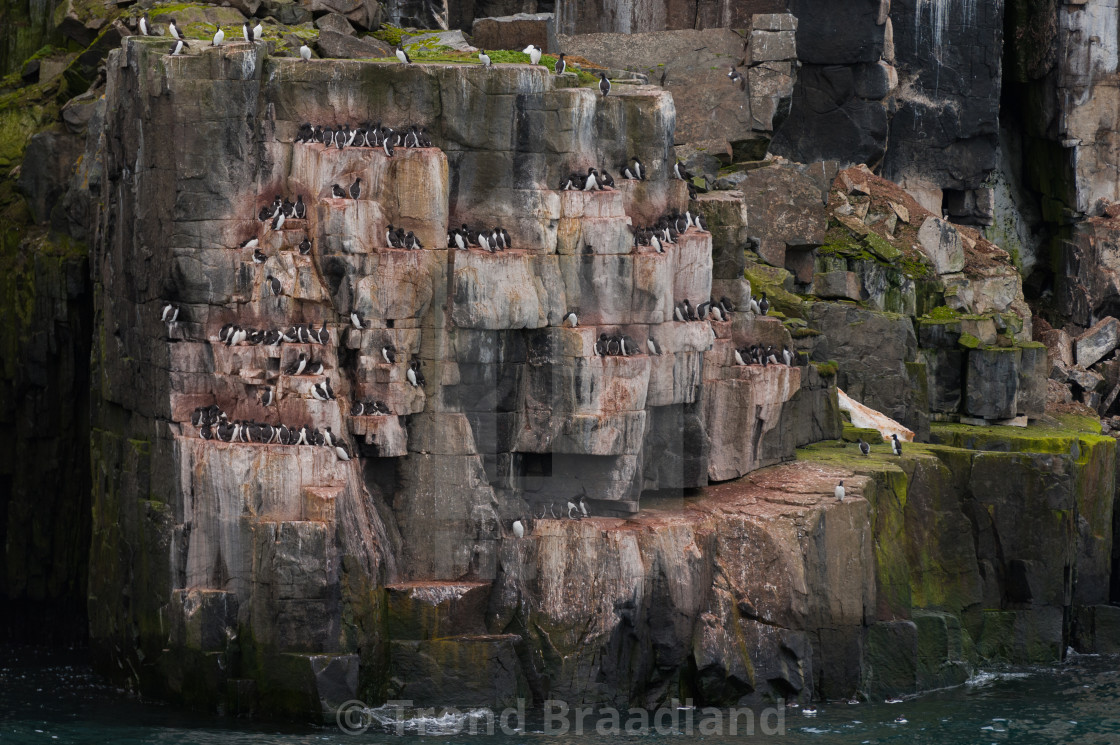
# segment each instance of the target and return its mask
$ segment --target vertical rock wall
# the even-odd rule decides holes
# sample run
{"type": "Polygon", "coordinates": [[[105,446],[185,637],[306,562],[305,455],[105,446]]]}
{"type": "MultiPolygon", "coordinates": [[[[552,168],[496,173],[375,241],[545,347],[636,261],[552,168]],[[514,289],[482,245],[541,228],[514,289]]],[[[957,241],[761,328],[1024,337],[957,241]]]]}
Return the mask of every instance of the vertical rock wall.
{"type": "MultiPolygon", "coordinates": [[[[395,65],[274,59],[241,43],[173,59],[158,41],[131,37],[110,57],[104,133],[96,157],[109,184],[94,261],[97,327],[93,451],[95,477],[90,631],[100,664],[149,690],[200,703],[271,711],[316,710],[359,695],[434,697],[520,657],[532,656],[541,640],[505,629],[451,639],[390,620],[403,608],[476,593],[504,574],[514,517],[530,518],[544,536],[580,495],[596,514],[633,514],[643,492],[676,493],[791,458],[798,437],[779,425],[783,404],[801,390],[800,367],[736,367],[732,349],[754,342],[790,343],[780,321],[741,314],[733,321],[673,321],[673,307],[687,297],[696,305],[712,296],[712,235],[692,228],[664,253],[633,246],[631,230],[688,206],[684,183],[669,177],[674,111],[670,96],[656,87],[619,85],[608,99],[530,66],[395,65]],[[339,462],[330,448],[204,441],[189,421],[195,408],[214,404],[234,419],[326,428],[350,442],[355,459],[339,462]],[[292,143],[301,123],[377,122],[425,125],[439,148],[377,150],[292,143]],[[633,156],[648,164],[650,179],[602,192],[559,192],[549,188],[569,172],[594,165],[613,171],[633,156]],[[217,332],[230,323],[267,329],[305,322],[329,332],[324,344],[222,344],[217,332]],[[495,254],[445,248],[449,225],[506,226],[514,248],[495,254]],[[306,201],[308,216],[271,231],[254,217],[277,194],[306,201]],[[641,350],[633,356],[598,356],[594,343],[603,334],[628,334],[641,350]],[[384,237],[390,223],[416,233],[423,250],[390,249],[384,237]],[[285,372],[301,352],[325,367],[322,374],[293,376],[285,372]],[[350,416],[353,401],[384,401],[392,414],[350,416]],[[330,187],[358,179],[361,198],[335,199],[330,187]],[[411,359],[419,360],[427,385],[415,388],[404,376],[411,359]],[[315,400],[311,385],[329,378],[338,400],[315,400]],[[174,325],[159,321],[168,300],[182,308],[174,325]],[[257,236],[264,263],[238,244],[257,236]],[[309,256],[295,250],[305,236],[314,244],[309,256]],[[348,323],[352,310],[366,319],[361,330],[348,323]],[[573,308],[580,327],[560,326],[573,308]],[[274,297],[265,276],[277,278],[282,292],[274,297]],[[258,399],[266,388],[276,397],[267,408],[258,399]],[[393,364],[381,352],[388,343],[397,349],[393,364]],[[646,354],[652,336],[665,353],[646,354]]],[[[552,671],[528,667],[508,679],[511,692],[552,671]]],[[[623,523],[594,519],[583,530],[610,532],[623,523]]],[[[482,621],[453,623],[459,635],[482,621]]]]}

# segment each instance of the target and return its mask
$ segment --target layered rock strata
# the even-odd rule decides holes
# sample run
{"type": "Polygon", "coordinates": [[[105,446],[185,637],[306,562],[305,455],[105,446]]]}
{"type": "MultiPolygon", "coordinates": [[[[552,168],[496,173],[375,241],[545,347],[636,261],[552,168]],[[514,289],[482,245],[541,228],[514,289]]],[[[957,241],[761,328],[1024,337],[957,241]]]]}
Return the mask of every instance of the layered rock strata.
{"type": "MultiPolygon", "coordinates": [[[[535,530],[566,532],[567,503],[582,496],[594,514],[632,514],[644,492],[676,493],[791,458],[799,438],[779,425],[784,403],[803,392],[801,367],[734,365],[733,348],[762,340],[782,348],[790,339],[780,321],[739,313],[733,321],[674,321],[674,306],[689,297],[695,306],[712,295],[712,235],[690,228],[663,252],[634,245],[630,230],[689,206],[684,182],[669,178],[674,106],[664,90],[641,86],[603,97],[533,67],[413,66],[273,59],[243,44],[172,59],[158,41],[132,37],[111,57],[104,134],[96,157],[113,187],[100,214],[96,261],[98,340],[94,445],[95,490],[91,634],[103,665],[117,665],[144,688],[185,699],[233,698],[266,711],[290,710],[289,700],[317,700],[326,708],[341,694],[437,696],[458,686],[432,682],[450,654],[500,667],[537,650],[540,640],[504,629],[437,639],[381,631],[388,584],[405,582],[422,595],[445,583],[488,583],[503,574],[512,518],[540,515],[535,530]],[[353,460],[338,460],[331,448],[205,440],[188,421],[194,409],[212,404],[235,419],[326,429],[350,442],[353,460]],[[383,150],[293,143],[301,122],[423,123],[439,148],[383,150]],[[633,156],[648,164],[649,179],[601,192],[555,192],[560,176],[595,165],[612,171],[633,156]],[[325,343],[227,344],[218,335],[226,324],[280,330],[301,322],[327,331],[325,343]],[[506,227],[513,248],[499,252],[447,249],[448,227],[462,224],[506,227]],[[271,230],[255,216],[276,194],[308,204],[307,216],[271,230]],[[599,335],[627,335],[640,349],[630,356],[595,354],[599,335]],[[384,236],[390,224],[415,233],[424,249],[390,248],[384,236]],[[353,401],[384,401],[390,414],[350,416],[353,401]],[[288,373],[300,353],[323,370],[314,375],[288,373]],[[359,180],[358,199],[333,197],[331,186],[359,180]],[[338,400],[319,400],[312,387],[329,379],[338,400]],[[414,359],[428,382],[418,387],[405,374],[414,359]],[[174,324],[159,320],[166,301],[181,309],[174,324]],[[106,602],[121,592],[137,593],[135,605],[106,602]],[[579,314],[576,328],[561,323],[571,309],[579,314]],[[652,336],[663,353],[645,353],[652,336]]],[[[806,379],[806,396],[827,395],[827,383],[806,379]]],[[[509,679],[537,681],[554,674],[528,669],[509,679]]],[[[836,418],[815,424],[835,432],[836,418]]]]}

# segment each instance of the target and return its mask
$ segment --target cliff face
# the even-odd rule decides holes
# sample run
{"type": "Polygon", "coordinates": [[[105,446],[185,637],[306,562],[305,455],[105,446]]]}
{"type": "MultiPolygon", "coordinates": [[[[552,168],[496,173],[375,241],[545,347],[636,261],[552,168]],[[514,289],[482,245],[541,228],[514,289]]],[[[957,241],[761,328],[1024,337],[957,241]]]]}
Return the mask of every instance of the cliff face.
{"type": "MultiPolygon", "coordinates": [[[[591,30],[651,33],[561,36],[565,52],[638,73],[659,86],[616,80],[610,97],[530,65],[398,64],[349,60],[301,62],[237,43],[169,58],[165,40],[131,37],[121,24],[70,19],[70,34],[104,30],[62,75],[3,101],[16,130],[64,121],[30,142],[0,141],[0,163],[20,164],[21,213],[8,209],[12,179],[0,183],[0,207],[42,232],[4,235],[16,325],[4,328],[3,420],[18,436],[0,478],[5,537],[4,597],[20,600],[26,627],[84,598],[83,538],[91,533],[88,627],[99,668],[144,692],[228,711],[316,715],[349,698],[474,706],[510,705],[517,697],[654,706],[678,695],[711,704],[894,694],[961,682],[976,663],[1056,661],[1067,649],[1113,648],[1115,445],[1094,422],[1049,417],[1073,394],[1096,407],[1120,374],[1107,356],[1120,340],[1114,320],[1072,343],[1071,338],[1113,308],[1115,210],[1107,211],[1109,48],[1085,53],[1109,28],[1098,5],[998,4],[854,2],[839,26],[832,2],[665,3],[664,27],[634,25],[655,16],[648,2],[604,5],[591,30]],[[1062,271],[1047,313],[1069,331],[1033,319],[1014,258],[975,229],[1000,216],[1005,195],[1023,215],[1040,199],[1030,262],[1062,271]],[[354,456],[341,461],[330,448],[203,440],[191,413],[213,404],[235,419],[332,429],[354,456]],[[381,151],[294,143],[301,123],[357,123],[424,124],[437,147],[381,151]],[[835,386],[916,432],[901,458],[889,455],[877,432],[842,427],[835,386]],[[632,230],[683,208],[704,214],[710,230],[689,229],[663,253],[633,245],[632,230]],[[272,330],[305,323],[328,332],[326,343],[223,344],[219,330],[230,323],[272,330]],[[997,136],[1003,22],[1011,26],[1008,80],[1047,116],[1025,116],[997,136]],[[496,253],[445,249],[449,226],[506,227],[514,248],[496,253]],[[675,321],[674,304],[717,296],[737,306],[731,320],[675,321]],[[556,192],[561,177],[595,165],[619,180],[612,192],[556,192]],[[754,343],[797,349],[795,365],[735,365],[734,349],[754,343]],[[307,203],[308,215],[273,231],[254,218],[278,194],[307,203]],[[678,156],[717,190],[695,196],[669,172],[678,156]],[[598,334],[631,336],[639,354],[597,356],[598,334]],[[92,433],[84,428],[85,353],[92,336],[92,433]],[[386,247],[388,224],[414,232],[423,250],[386,247]],[[651,173],[645,182],[622,181],[618,167],[636,155],[651,173]],[[102,89],[58,104],[97,79],[97,61],[110,50],[102,89]],[[302,352],[325,369],[315,376],[285,373],[302,352]],[[354,402],[382,400],[391,413],[350,415],[354,402]],[[311,386],[329,378],[337,400],[317,400],[311,386]],[[767,317],[746,310],[763,291],[774,308],[767,317]],[[428,381],[417,388],[406,377],[413,357],[428,381]],[[902,188],[850,163],[865,162],[910,188],[902,188]],[[360,199],[332,197],[359,177],[360,199]],[[851,444],[860,435],[876,447],[866,459],[851,444]],[[159,319],[166,302],[181,308],[174,324],[159,319]],[[264,259],[236,246],[256,236],[264,259]],[[581,495],[593,516],[568,517],[581,495]],[[996,166],[1013,183],[988,187],[996,166]],[[91,464],[92,509],[82,502],[91,464]]],[[[190,10],[199,24],[273,12],[289,46],[313,9],[250,3],[190,10]]],[[[444,3],[401,2],[336,8],[362,29],[381,17],[440,19],[444,3]]],[[[559,31],[571,33],[571,10],[598,5],[558,3],[559,31]]]]}
{"type": "MultiPolygon", "coordinates": [[[[734,321],[674,321],[674,304],[712,295],[712,234],[692,228],[664,253],[634,249],[628,226],[652,224],[668,210],[688,207],[685,185],[666,173],[675,110],[661,89],[622,86],[607,99],[532,67],[404,66],[353,62],[314,64],[271,58],[242,45],[171,59],[158,42],[132,38],[110,58],[104,138],[96,154],[112,188],[101,213],[95,261],[97,342],[91,633],[100,655],[124,666],[134,680],[186,697],[203,694],[185,682],[203,665],[210,675],[255,682],[263,707],[282,708],[268,664],[297,655],[323,676],[359,671],[363,691],[414,684],[406,674],[426,652],[381,629],[386,584],[488,583],[501,575],[513,518],[541,515],[533,535],[546,535],[581,494],[594,514],[634,513],[642,491],[675,490],[733,478],[792,456],[796,440],[777,426],[785,403],[802,388],[802,367],[735,367],[732,349],[757,340],[789,345],[780,320],[739,314],[734,321]],[[342,463],[329,448],[204,441],[189,421],[195,409],[215,404],[231,418],[323,427],[352,442],[355,459],[342,463]],[[376,150],[292,143],[301,122],[368,121],[423,123],[441,148],[376,150]],[[559,192],[548,188],[569,172],[596,165],[612,170],[634,156],[649,164],[650,179],[603,192],[559,192]],[[295,322],[327,327],[328,343],[230,346],[217,339],[228,323],[283,329],[295,322]],[[505,225],[515,248],[495,254],[445,248],[449,224],[505,225]],[[270,232],[254,216],[277,193],[309,204],[308,217],[270,232]],[[641,347],[635,356],[597,356],[594,347],[600,333],[626,333],[641,347]],[[423,250],[389,249],[383,235],[389,223],[415,232],[423,250]],[[326,368],[318,377],[283,373],[301,351],[326,368]],[[388,405],[390,416],[349,416],[353,402],[375,399],[388,405]],[[360,179],[365,190],[359,199],[332,198],[329,185],[360,179]],[[328,377],[339,400],[315,401],[308,388],[328,377]],[[418,359],[428,384],[417,388],[404,379],[408,360],[418,359]],[[263,266],[237,244],[259,234],[263,266]],[[175,324],[161,323],[160,310],[170,300],[182,308],[175,324]],[[578,310],[579,328],[560,325],[571,309],[578,310]],[[655,337],[664,354],[646,354],[646,338],[655,337]],[[306,235],[314,245],[308,257],[294,249],[306,235]],[[257,399],[267,386],[277,399],[266,408],[257,399]],[[264,276],[278,278],[282,294],[274,298],[264,276]],[[362,330],[348,322],[352,310],[366,319],[362,330]],[[387,343],[397,350],[394,365],[382,358],[387,343]],[[125,591],[136,603],[107,602],[125,591]]],[[[468,644],[529,655],[533,639],[499,635],[468,644]]]]}

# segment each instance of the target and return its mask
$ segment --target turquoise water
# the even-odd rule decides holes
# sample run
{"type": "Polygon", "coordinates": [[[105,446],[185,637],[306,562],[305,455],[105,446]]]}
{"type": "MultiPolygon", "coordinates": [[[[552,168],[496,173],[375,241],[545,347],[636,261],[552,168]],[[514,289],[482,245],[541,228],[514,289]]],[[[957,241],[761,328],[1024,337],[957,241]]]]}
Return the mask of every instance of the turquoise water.
{"type": "MultiPolygon", "coordinates": [[[[593,718],[584,721],[591,733],[555,734],[557,718],[546,735],[541,713],[527,712],[524,731],[509,735],[391,734],[376,726],[359,735],[346,735],[333,726],[263,725],[242,719],[212,717],[140,700],[103,683],[84,662],[81,653],[0,647],[0,745],[11,743],[145,743],[291,745],[339,743],[446,743],[490,745],[540,744],[579,745],[623,740],[704,743],[866,744],[891,743],[953,745],[1003,743],[1119,744],[1120,734],[1120,658],[1076,655],[1061,665],[1035,668],[1009,668],[977,674],[967,685],[908,698],[893,704],[820,703],[811,717],[799,709],[785,709],[783,723],[775,712],[767,722],[769,729],[781,728],[779,734],[763,735],[757,719],[753,736],[703,735],[698,731],[702,711],[677,711],[682,729],[691,713],[693,734],[675,733],[611,736],[595,735],[593,718]]],[[[707,725],[728,724],[708,713],[707,725]]],[[[442,721],[453,728],[465,726],[462,720],[442,721]]],[[[434,730],[439,723],[426,722],[434,730]]]]}

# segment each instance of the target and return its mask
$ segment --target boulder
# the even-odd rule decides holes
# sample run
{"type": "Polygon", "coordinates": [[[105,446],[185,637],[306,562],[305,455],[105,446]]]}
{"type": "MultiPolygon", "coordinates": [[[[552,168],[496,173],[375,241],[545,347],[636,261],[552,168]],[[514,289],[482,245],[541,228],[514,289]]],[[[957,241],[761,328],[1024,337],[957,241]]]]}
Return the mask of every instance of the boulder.
{"type": "Polygon", "coordinates": [[[922,251],[931,261],[935,271],[940,275],[963,271],[965,264],[965,256],[963,243],[960,234],[952,224],[938,217],[930,216],[923,223],[919,230],[917,238],[922,251]]]}
{"type": "Polygon", "coordinates": [[[858,276],[854,272],[842,271],[831,271],[822,273],[815,273],[813,280],[812,293],[818,297],[829,299],[844,299],[856,301],[861,301],[861,287],[858,276]]]}
{"type": "Polygon", "coordinates": [[[327,31],[347,36],[354,36],[355,32],[349,21],[341,13],[331,12],[315,20],[315,27],[319,29],[321,33],[327,31]]]}
{"type": "Polygon", "coordinates": [[[1077,365],[1084,368],[1088,368],[1112,352],[1120,343],[1120,321],[1110,316],[1103,319],[1075,339],[1076,357],[1077,365]]]}
{"type": "Polygon", "coordinates": [[[519,51],[532,44],[542,49],[545,53],[554,55],[563,51],[573,54],[570,50],[562,49],[556,35],[555,15],[551,13],[518,13],[514,15],[474,19],[471,29],[471,38],[473,43],[481,49],[506,49],[519,51]]]}
{"type": "Polygon", "coordinates": [[[386,15],[381,3],[376,0],[310,0],[310,9],[313,14],[318,15],[322,13],[336,13],[342,15],[363,30],[375,30],[380,27],[386,15]]]}
{"type": "Polygon", "coordinates": [[[355,59],[388,57],[392,55],[393,49],[383,42],[368,36],[359,38],[349,34],[325,29],[320,31],[316,45],[320,55],[327,58],[351,58],[355,59]]]}

